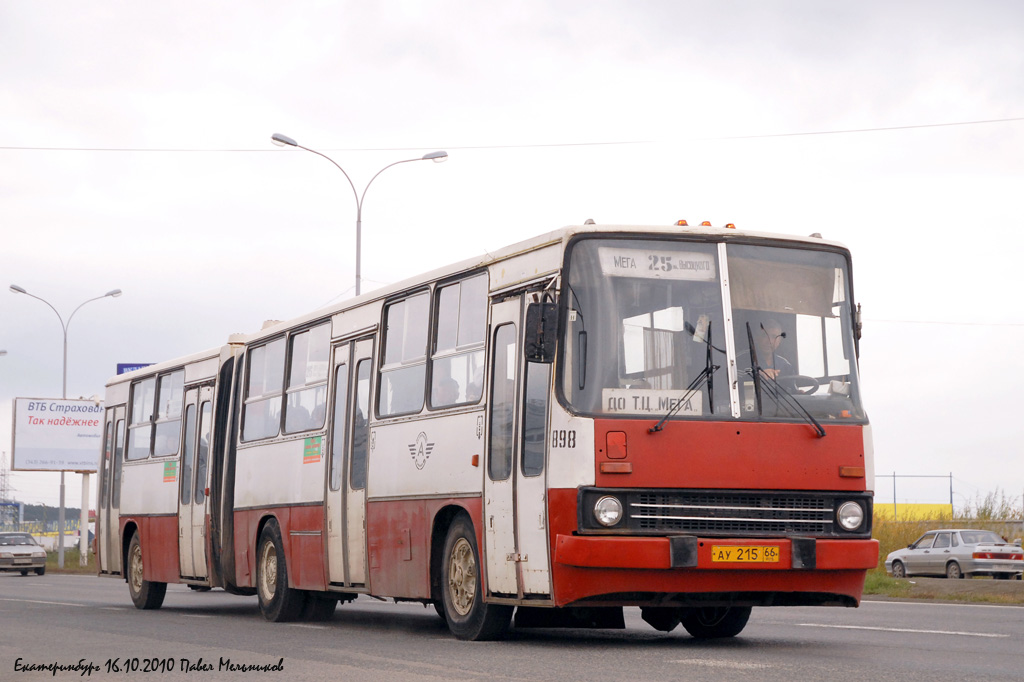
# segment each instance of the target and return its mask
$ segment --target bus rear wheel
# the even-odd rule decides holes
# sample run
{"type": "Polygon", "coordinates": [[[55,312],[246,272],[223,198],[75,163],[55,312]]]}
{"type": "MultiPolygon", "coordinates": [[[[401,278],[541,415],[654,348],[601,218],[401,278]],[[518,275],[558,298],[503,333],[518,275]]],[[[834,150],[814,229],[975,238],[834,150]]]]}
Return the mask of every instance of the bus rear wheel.
{"type": "Polygon", "coordinates": [[[257,553],[257,592],[260,612],[268,620],[274,622],[294,621],[303,611],[307,597],[306,592],[289,587],[287,569],[279,525],[272,518],[264,527],[260,535],[257,553]]]}
{"type": "Polygon", "coordinates": [[[681,621],[683,626],[691,636],[701,639],[709,639],[733,637],[739,634],[744,628],[748,621],[751,611],[751,607],[731,606],[733,607],[700,607],[687,610],[681,615],[681,621]]]}
{"type": "Polygon", "coordinates": [[[454,521],[448,532],[442,557],[442,599],[444,614],[450,630],[458,639],[477,641],[498,639],[504,635],[509,626],[513,610],[511,606],[484,603],[481,585],[479,554],[473,525],[465,515],[459,515],[454,521]]]}
{"type": "Polygon", "coordinates": [[[131,598],[136,608],[146,610],[161,608],[166,592],[167,583],[148,581],[144,579],[144,567],[140,541],[138,532],[134,532],[130,543],[128,553],[127,580],[131,598]]]}

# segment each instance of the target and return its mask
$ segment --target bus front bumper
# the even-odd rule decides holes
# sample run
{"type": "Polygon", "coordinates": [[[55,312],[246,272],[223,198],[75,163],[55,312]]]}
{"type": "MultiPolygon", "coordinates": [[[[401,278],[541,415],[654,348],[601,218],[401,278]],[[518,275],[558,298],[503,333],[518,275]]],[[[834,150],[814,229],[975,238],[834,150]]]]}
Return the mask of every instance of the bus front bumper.
{"type": "Polygon", "coordinates": [[[554,561],[558,564],[583,568],[641,569],[770,570],[833,570],[870,569],[877,565],[879,550],[878,540],[871,539],[767,538],[701,538],[694,536],[646,537],[574,536],[560,534],[556,536],[554,561]]]}

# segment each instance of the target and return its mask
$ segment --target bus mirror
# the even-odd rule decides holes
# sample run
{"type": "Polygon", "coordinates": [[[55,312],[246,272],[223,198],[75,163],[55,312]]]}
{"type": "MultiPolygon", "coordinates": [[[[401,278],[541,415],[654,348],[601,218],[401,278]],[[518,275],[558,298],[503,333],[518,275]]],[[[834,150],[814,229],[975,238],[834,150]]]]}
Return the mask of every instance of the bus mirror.
{"type": "Polygon", "coordinates": [[[527,307],[524,347],[527,360],[545,363],[553,363],[555,355],[557,332],[557,303],[532,303],[527,307]]]}

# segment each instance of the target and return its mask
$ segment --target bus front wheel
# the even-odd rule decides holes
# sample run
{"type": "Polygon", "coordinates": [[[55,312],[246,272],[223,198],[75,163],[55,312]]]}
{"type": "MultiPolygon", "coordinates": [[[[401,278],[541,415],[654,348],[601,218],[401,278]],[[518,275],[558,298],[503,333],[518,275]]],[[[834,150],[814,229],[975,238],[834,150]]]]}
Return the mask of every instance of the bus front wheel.
{"type": "Polygon", "coordinates": [[[751,611],[751,607],[700,607],[687,610],[682,614],[681,621],[683,626],[691,636],[701,639],[709,639],[733,637],[739,634],[744,628],[748,621],[751,611]]]}
{"type": "Polygon", "coordinates": [[[161,608],[166,592],[166,583],[149,581],[144,579],[144,567],[139,536],[137,530],[131,538],[128,553],[127,580],[131,598],[136,608],[145,610],[161,608]]]}
{"type": "Polygon", "coordinates": [[[458,639],[477,641],[499,639],[508,630],[513,610],[512,606],[484,603],[481,586],[479,554],[473,525],[465,515],[460,515],[455,520],[448,532],[442,557],[442,598],[444,614],[450,630],[458,639]]]}
{"type": "Polygon", "coordinates": [[[260,613],[269,621],[282,622],[295,620],[302,612],[306,602],[306,592],[289,587],[287,569],[279,525],[271,518],[264,527],[260,535],[257,554],[257,590],[260,613]]]}

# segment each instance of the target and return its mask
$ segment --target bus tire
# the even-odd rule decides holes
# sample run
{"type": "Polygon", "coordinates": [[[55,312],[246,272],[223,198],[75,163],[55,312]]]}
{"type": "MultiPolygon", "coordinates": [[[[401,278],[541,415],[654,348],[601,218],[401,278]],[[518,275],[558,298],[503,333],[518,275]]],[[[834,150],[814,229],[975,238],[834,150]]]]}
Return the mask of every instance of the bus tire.
{"type": "Polygon", "coordinates": [[[511,606],[484,603],[481,585],[481,568],[476,538],[472,523],[463,513],[455,518],[448,532],[442,556],[442,600],[446,622],[451,632],[460,640],[483,641],[502,638],[509,626],[513,610],[511,606]]]}
{"type": "Polygon", "coordinates": [[[148,581],[144,579],[144,567],[140,540],[137,530],[133,535],[129,545],[127,561],[127,580],[131,598],[136,608],[144,610],[159,609],[162,605],[166,591],[167,583],[148,581]]]}
{"type": "Polygon", "coordinates": [[[302,612],[305,605],[307,594],[303,591],[289,587],[286,562],[280,530],[276,520],[270,519],[261,532],[257,550],[257,591],[260,613],[270,622],[285,622],[295,620],[302,612]]]}
{"type": "Polygon", "coordinates": [[[748,621],[751,611],[751,607],[731,606],[733,607],[699,607],[685,610],[681,618],[682,625],[692,637],[700,639],[711,639],[733,637],[739,634],[744,628],[748,621]]]}

